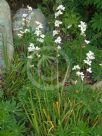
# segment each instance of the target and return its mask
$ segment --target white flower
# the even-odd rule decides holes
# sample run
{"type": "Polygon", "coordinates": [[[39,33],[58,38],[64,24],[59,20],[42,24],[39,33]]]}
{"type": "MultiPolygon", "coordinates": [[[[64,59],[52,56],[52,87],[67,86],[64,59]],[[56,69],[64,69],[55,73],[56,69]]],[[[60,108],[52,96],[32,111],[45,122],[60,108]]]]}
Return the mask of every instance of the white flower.
{"type": "Polygon", "coordinates": [[[38,51],[41,49],[38,47],[36,47],[35,50],[38,51]]]}
{"type": "Polygon", "coordinates": [[[41,38],[45,38],[45,35],[43,34],[40,35],[41,38]]]}
{"type": "Polygon", "coordinates": [[[31,20],[31,16],[28,15],[30,14],[23,14],[22,17],[23,17],[22,20],[22,25],[25,26],[29,26],[30,20],[31,20]]]}
{"type": "Polygon", "coordinates": [[[75,65],[72,69],[73,70],[80,70],[80,66],[79,65],[75,65]]]}
{"type": "Polygon", "coordinates": [[[57,48],[59,50],[62,48],[58,45],[57,48]]]}
{"type": "Polygon", "coordinates": [[[64,11],[65,9],[66,8],[62,5],[59,5],[56,10],[60,10],[64,11]]]}
{"type": "Polygon", "coordinates": [[[94,56],[94,53],[91,51],[90,50],[87,54],[87,57],[89,55],[90,56],[94,56]]]}
{"type": "Polygon", "coordinates": [[[42,29],[43,27],[43,25],[41,24],[39,25],[38,25],[37,29],[42,29]]]}
{"type": "Polygon", "coordinates": [[[31,54],[30,56],[26,57],[29,59],[32,59],[33,58],[31,54]]]}
{"type": "Polygon", "coordinates": [[[60,54],[57,54],[57,57],[60,57],[60,54]]]}
{"type": "Polygon", "coordinates": [[[31,8],[28,4],[27,7],[27,9],[30,11],[32,11],[32,6],[31,8]]]}
{"type": "Polygon", "coordinates": [[[30,68],[33,68],[34,66],[35,65],[30,65],[30,68]]]}
{"type": "Polygon", "coordinates": [[[88,59],[83,61],[85,62],[84,63],[90,66],[91,66],[92,61],[88,59]]]}
{"type": "Polygon", "coordinates": [[[70,25],[67,27],[68,29],[72,27],[72,25],[70,25]]]}
{"type": "Polygon", "coordinates": [[[38,25],[36,29],[38,30],[42,28],[43,28],[42,22],[41,24],[39,21],[36,21],[37,26],[38,25]]]}
{"type": "Polygon", "coordinates": [[[37,42],[38,41],[42,43],[44,42],[44,39],[42,38],[37,38],[37,42]]]}
{"type": "Polygon", "coordinates": [[[23,24],[26,20],[26,18],[21,19],[23,20],[23,24]]]}
{"type": "Polygon", "coordinates": [[[31,47],[34,47],[34,44],[32,43],[31,42],[29,46],[31,47]]]}
{"type": "Polygon", "coordinates": [[[33,43],[30,43],[29,47],[28,48],[28,52],[30,52],[35,51],[35,47],[33,43]]]}
{"type": "Polygon", "coordinates": [[[78,81],[76,79],[74,82],[75,86],[76,85],[78,81]]]}
{"type": "Polygon", "coordinates": [[[89,59],[90,60],[94,60],[95,58],[95,56],[90,56],[92,55],[88,56],[87,57],[87,61],[89,59]]]}
{"type": "Polygon", "coordinates": [[[58,20],[56,20],[55,23],[55,27],[59,27],[60,25],[61,23],[62,25],[62,22],[58,20]]]}
{"type": "Polygon", "coordinates": [[[90,51],[85,55],[87,56],[85,61],[84,59],[84,63],[90,66],[91,66],[92,60],[96,59],[95,58],[95,56],[93,52],[91,51],[90,51]]]}
{"type": "Polygon", "coordinates": [[[59,37],[58,36],[56,40],[55,38],[55,43],[58,44],[60,44],[62,40],[60,36],[59,37]]]}
{"type": "Polygon", "coordinates": [[[24,34],[24,31],[20,31],[21,34],[24,34]]]}
{"type": "Polygon", "coordinates": [[[80,77],[83,82],[84,77],[84,73],[79,71],[78,72],[77,70],[76,75],[80,77]]]}
{"type": "Polygon", "coordinates": [[[29,29],[25,29],[24,32],[25,33],[30,32],[30,30],[29,29]]]}
{"type": "Polygon", "coordinates": [[[37,51],[41,50],[40,49],[39,47],[35,47],[33,43],[30,43],[29,47],[28,48],[28,52],[37,51]]]}
{"type": "Polygon", "coordinates": [[[37,41],[41,42],[42,44],[44,41],[45,35],[41,33],[43,32],[39,29],[43,28],[43,26],[40,22],[36,21],[36,23],[38,26],[36,28],[35,33],[37,37],[37,41]]]}
{"type": "Polygon", "coordinates": [[[86,41],[85,39],[85,43],[88,44],[91,42],[87,40],[86,41]]]}
{"type": "Polygon", "coordinates": [[[55,18],[59,17],[58,16],[63,14],[64,13],[60,10],[55,13],[55,18]]]}
{"type": "Polygon", "coordinates": [[[92,73],[92,70],[90,66],[88,69],[86,69],[87,72],[92,73]]]}
{"type": "Polygon", "coordinates": [[[25,18],[29,15],[27,14],[23,14],[22,16],[25,21],[25,18]]]}
{"type": "Polygon", "coordinates": [[[81,75],[81,79],[83,82],[84,78],[84,75],[81,75]]]}
{"type": "Polygon", "coordinates": [[[42,24],[40,23],[42,22],[36,21],[34,22],[38,25],[42,24]]]}
{"type": "Polygon", "coordinates": [[[81,31],[81,35],[83,35],[84,37],[87,25],[85,22],[81,21],[80,20],[80,25],[77,26],[79,27],[81,31]]]}
{"type": "Polygon", "coordinates": [[[77,71],[76,74],[78,76],[84,75],[83,72],[77,71]]]}
{"type": "Polygon", "coordinates": [[[40,58],[42,56],[39,54],[37,54],[37,57],[40,58]]]}
{"type": "Polygon", "coordinates": [[[100,64],[98,65],[102,67],[102,64],[100,64]]]}
{"type": "Polygon", "coordinates": [[[35,50],[35,46],[34,48],[30,47],[28,47],[28,52],[31,52],[35,50]]]}
{"type": "Polygon", "coordinates": [[[53,30],[53,36],[57,35],[58,34],[58,30],[53,30]]]}
{"type": "Polygon", "coordinates": [[[20,39],[23,35],[22,34],[18,34],[18,36],[20,39]]]}
{"type": "Polygon", "coordinates": [[[36,30],[35,33],[38,37],[39,36],[43,33],[39,30],[36,30]]]}
{"type": "Polygon", "coordinates": [[[93,52],[91,51],[90,51],[85,55],[87,55],[87,59],[93,60],[94,58],[95,60],[95,56],[93,52]]]}

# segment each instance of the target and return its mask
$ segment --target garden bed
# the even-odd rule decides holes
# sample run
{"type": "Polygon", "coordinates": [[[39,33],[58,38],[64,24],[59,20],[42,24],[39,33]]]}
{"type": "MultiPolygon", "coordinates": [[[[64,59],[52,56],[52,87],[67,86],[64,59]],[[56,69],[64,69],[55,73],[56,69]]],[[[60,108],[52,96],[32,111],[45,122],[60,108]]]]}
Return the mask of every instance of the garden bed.
{"type": "Polygon", "coordinates": [[[99,49],[102,47],[101,38],[101,33],[102,27],[98,21],[99,12],[101,9],[101,5],[95,1],[88,3],[88,1],[83,2],[79,0],[80,1],[71,1],[63,0],[62,3],[56,2],[52,0],[49,2],[48,0],[40,2],[41,1],[16,1],[8,0],[12,10],[15,12],[20,8],[24,6],[26,9],[27,13],[23,15],[23,29],[19,31],[14,37],[14,54],[13,59],[9,66],[2,70],[1,76],[0,101],[0,136],[102,136],[102,89],[102,51],[99,49]],[[47,29],[44,29],[44,25],[40,21],[36,20],[35,21],[36,26],[30,26],[30,22],[32,18],[30,16],[33,11],[32,7],[39,7],[42,11],[46,17],[47,23],[47,29]],[[86,10],[92,7],[92,11],[90,15],[90,11],[86,10]]]}

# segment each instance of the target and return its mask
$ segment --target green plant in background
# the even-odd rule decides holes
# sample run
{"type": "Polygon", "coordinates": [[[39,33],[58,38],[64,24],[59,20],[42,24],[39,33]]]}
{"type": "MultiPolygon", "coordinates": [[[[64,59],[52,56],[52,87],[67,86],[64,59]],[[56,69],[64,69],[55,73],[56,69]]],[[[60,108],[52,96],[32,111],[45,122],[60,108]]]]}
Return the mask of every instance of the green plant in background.
{"type": "Polygon", "coordinates": [[[95,132],[96,134],[101,136],[101,131],[98,132],[97,130],[101,125],[102,121],[101,114],[102,110],[101,107],[101,103],[99,102],[100,96],[101,95],[87,87],[85,87],[83,91],[80,87],[80,84],[79,84],[66,88],[61,94],[59,90],[47,91],[43,90],[43,96],[41,91],[37,89],[35,92],[35,100],[33,96],[31,91],[28,99],[30,100],[28,101],[23,103],[24,107],[27,117],[31,124],[32,128],[33,134],[39,136],[49,135],[61,136],[65,135],[66,136],[72,136],[70,135],[77,136],[81,135],[84,136],[89,136],[94,134],[93,131],[96,130],[95,132]]]}
{"type": "Polygon", "coordinates": [[[92,38],[92,44],[98,47],[101,47],[102,45],[102,38],[101,40],[102,35],[101,30],[102,32],[102,24],[101,26],[102,18],[102,2],[99,0],[100,1],[96,0],[85,0],[87,1],[81,0],[83,1],[77,0],[72,0],[74,1],[67,0],[69,1],[64,0],[65,4],[66,2],[66,7],[70,8],[68,9],[70,10],[74,10],[79,16],[81,18],[85,21],[87,22],[88,26],[87,34],[90,38],[91,40],[92,38]]]}
{"type": "Polygon", "coordinates": [[[0,104],[0,135],[3,136],[15,136],[13,135],[18,136],[23,136],[26,130],[25,131],[24,123],[20,120],[19,119],[19,113],[21,112],[20,109],[19,104],[18,106],[14,100],[10,101],[8,101],[4,102],[6,101],[1,101],[0,104]],[[18,122],[17,120],[18,117],[18,122]]]}
{"type": "MultiPolygon", "coordinates": [[[[101,26],[102,20],[102,2],[99,0],[85,0],[87,1],[81,0],[83,1],[79,0],[62,0],[58,1],[56,0],[56,5],[54,0],[50,1],[46,1],[47,0],[43,1],[43,2],[45,6],[46,7],[50,7],[46,9],[48,10],[46,11],[53,11],[50,13],[54,12],[55,8],[56,8],[57,4],[61,4],[62,3],[66,6],[67,12],[68,14],[72,13],[73,16],[77,15],[77,19],[80,18],[86,22],[87,22],[88,26],[87,34],[88,36],[92,41],[92,43],[94,46],[101,47],[102,41],[102,31],[101,33],[102,29],[102,24],[101,26]]],[[[45,12],[45,14],[48,13],[47,17],[48,15],[49,17],[50,12],[45,12]]],[[[68,21],[72,20],[69,17],[68,21]]],[[[52,20],[52,18],[50,15],[50,19],[52,20]]]]}
{"type": "Polygon", "coordinates": [[[26,66],[27,61],[26,58],[21,57],[21,59],[15,52],[14,60],[10,67],[6,70],[4,72],[4,80],[3,85],[4,97],[7,99],[12,98],[12,96],[16,96],[19,90],[20,88],[21,90],[21,86],[27,82],[27,79],[26,66]]]}
{"type": "MultiPolygon", "coordinates": [[[[78,135],[86,136],[93,135],[92,129],[94,130],[99,125],[101,125],[101,103],[99,102],[100,96],[98,93],[94,92],[89,88],[88,88],[82,85],[84,84],[80,82],[79,83],[75,85],[71,85],[71,87],[66,88],[66,89],[62,87],[62,90],[60,87],[57,91],[56,89],[50,91],[52,83],[50,86],[50,90],[46,90],[46,83],[44,82],[45,91],[44,89],[42,93],[39,89],[35,89],[35,96],[34,98],[33,93],[30,89],[30,94],[27,102],[24,101],[23,105],[27,116],[29,121],[30,121],[32,128],[32,133],[39,136],[48,135],[62,136],[73,135],[73,136],[78,135]],[[97,109],[95,113],[94,110],[96,107],[97,104],[97,109]],[[95,108],[94,106],[93,104],[95,104],[95,108]]],[[[78,57],[75,61],[76,56],[76,52],[72,57],[71,55],[70,58],[73,58],[73,62],[76,63],[78,62],[84,67],[82,64],[82,61],[85,56],[87,51],[89,51],[87,47],[84,47],[90,41],[87,41],[84,37],[80,36],[80,33],[77,33],[75,39],[72,38],[70,42],[68,43],[74,43],[71,47],[73,48],[69,49],[68,50],[68,46],[70,48],[69,44],[67,44],[67,48],[65,45],[64,47],[67,52],[68,56],[69,51],[72,52],[75,47],[79,51],[77,57],[78,57]],[[82,50],[84,48],[86,49],[83,53],[82,50]],[[79,41],[78,37],[79,38],[81,39],[79,41]],[[77,42],[77,46],[75,45],[77,42]]],[[[38,48],[33,45],[29,47],[32,50],[38,48]]],[[[83,36],[85,35],[84,31],[87,29],[85,28],[83,32],[81,28],[81,33],[83,36]]],[[[53,34],[56,34],[58,30],[55,29],[53,34]]],[[[80,22],[85,26],[86,28],[86,26],[84,22],[80,22]]],[[[99,132],[95,132],[100,135],[101,133],[99,132]]],[[[58,23],[57,25],[61,23],[60,21],[57,22],[58,23]]],[[[60,37],[58,41],[60,45],[60,37]]],[[[56,25],[56,23],[55,22],[55,27],[56,25]]],[[[88,45],[91,50],[90,46],[88,45]]],[[[71,30],[70,26],[68,29],[70,28],[71,30]]],[[[65,80],[66,82],[66,77],[65,80]]]]}

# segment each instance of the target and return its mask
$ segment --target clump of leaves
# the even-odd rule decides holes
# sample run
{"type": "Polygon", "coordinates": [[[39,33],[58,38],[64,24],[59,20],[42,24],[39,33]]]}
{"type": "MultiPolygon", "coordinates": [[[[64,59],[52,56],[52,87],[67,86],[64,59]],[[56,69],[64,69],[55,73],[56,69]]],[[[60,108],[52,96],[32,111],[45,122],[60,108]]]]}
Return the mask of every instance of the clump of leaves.
{"type": "Polygon", "coordinates": [[[19,116],[21,111],[19,105],[18,106],[14,100],[11,101],[1,101],[0,104],[0,135],[5,136],[23,136],[26,130],[24,126],[24,123],[20,120],[18,118],[19,116]]]}
{"type": "MultiPolygon", "coordinates": [[[[63,136],[73,135],[73,136],[77,135],[88,136],[93,135],[92,129],[93,131],[97,128],[101,126],[102,122],[101,113],[102,115],[102,110],[100,100],[101,96],[99,92],[94,91],[88,87],[84,87],[83,89],[83,85],[81,83],[76,85],[66,87],[61,93],[57,90],[50,91],[43,90],[43,96],[39,89],[35,90],[35,95],[36,96],[32,97],[32,92],[30,91],[29,101],[28,103],[24,102],[24,108],[29,121],[30,121],[32,128],[33,133],[39,136],[48,135],[53,135],[60,136],[65,135],[63,136]],[[51,94],[55,94],[55,99],[53,96],[53,99],[51,94]]],[[[97,134],[102,134],[99,132],[94,132],[97,134]]]]}

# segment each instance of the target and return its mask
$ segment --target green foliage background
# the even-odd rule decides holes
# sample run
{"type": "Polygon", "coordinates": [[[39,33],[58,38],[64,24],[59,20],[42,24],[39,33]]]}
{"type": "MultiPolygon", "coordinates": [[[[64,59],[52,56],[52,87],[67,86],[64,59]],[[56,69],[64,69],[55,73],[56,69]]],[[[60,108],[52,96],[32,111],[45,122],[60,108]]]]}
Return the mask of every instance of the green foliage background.
{"type": "MultiPolygon", "coordinates": [[[[45,90],[41,90],[32,85],[27,76],[27,71],[26,67],[27,61],[26,54],[27,56],[27,47],[30,41],[32,42],[31,33],[29,37],[27,33],[27,36],[23,37],[23,42],[15,39],[15,51],[14,58],[13,62],[8,70],[4,71],[4,80],[2,90],[0,87],[0,136],[53,136],[102,136],[102,100],[102,92],[93,91],[89,86],[84,85],[80,82],[75,85],[69,85],[61,89],[50,90],[51,88],[47,91],[45,90]],[[27,45],[26,47],[22,45],[27,45]]],[[[86,53],[90,50],[94,52],[96,57],[95,62],[92,66],[93,72],[93,78],[97,81],[102,79],[102,69],[99,68],[99,64],[102,60],[102,52],[101,54],[102,44],[102,0],[40,0],[7,0],[10,5],[12,10],[15,11],[21,7],[25,7],[28,4],[34,8],[40,7],[48,20],[51,31],[53,29],[54,17],[54,13],[57,5],[63,3],[66,7],[66,12],[62,18],[63,24],[61,32],[70,37],[65,37],[65,41],[63,49],[70,59],[72,65],[76,63],[82,65],[81,60],[85,59],[86,53]],[[91,40],[91,44],[87,48],[83,48],[83,55],[80,54],[80,46],[83,42],[83,39],[80,38],[80,33],[78,30],[78,25],[80,20],[85,21],[88,25],[87,34],[88,40],[91,40]],[[66,28],[69,24],[73,26],[68,32],[66,28]]],[[[50,38],[47,36],[48,43],[50,42],[50,38]]],[[[61,67],[62,72],[65,67],[62,63],[64,67],[61,67]]],[[[46,73],[49,68],[45,69],[46,73]]],[[[46,85],[45,81],[44,83],[45,87],[46,85]]],[[[62,59],[61,62],[63,63],[62,59]]],[[[41,83],[41,81],[38,82],[41,83]]]]}
{"type": "MultiPolygon", "coordinates": [[[[76,16],[77,14],[77,18],[79,18],[84,21],[88,24],[88,28],[87,35],[91,40],[93,45],[97,46],[98,47],[102,48],[102,1],[100,0],[56,0],[56,4],[59,3],[60,3],[64,4],[68,12],[69,13],[73,13],[72,17],[73,16],[76,16]]],[[[43,3],[48,7],[49,4],[49,8],[51,11],[51,3],[53,3],[53,5],[52,7],[56,6],[55,5],[55,1],[53,0],[43,0],[43,3]]]]}
{"type": "Polygon", "coordinates": [[[77,14],[77,17],[80,17],[83,21],[87,22],[88,26],[88,29],[87,34],[90,38],[91,40],[92,38],[92,42],[94,45],[99,47],[102,48],[102,0],[7,0],[12,10],[13,11],[17,10],[22,7],[24,7],[28,5],[32,6],[32,7],[36,8],[40,6],[43,10],[44,8],[44,12],[49,14],[50,13],[53,12],[53,7],[55,7],[57,3],[62,3],[67,7],[65,8],[69,11],[67,12],[72,12],[73,10],[73,14],[77,14]],[[47,12],[45,12],[46,10],[47,8],[47,12]],[[48,11],[49,9],[49,12],[48,11]]]}

